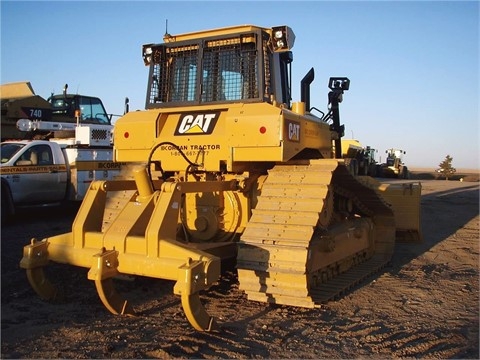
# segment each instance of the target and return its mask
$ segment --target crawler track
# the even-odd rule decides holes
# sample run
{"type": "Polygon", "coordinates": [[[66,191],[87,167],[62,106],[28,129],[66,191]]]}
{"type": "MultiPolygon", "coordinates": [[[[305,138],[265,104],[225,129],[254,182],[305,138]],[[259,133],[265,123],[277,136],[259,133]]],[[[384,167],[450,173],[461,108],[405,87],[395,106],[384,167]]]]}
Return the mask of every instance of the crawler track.
{"type": "Polygon", "coordinates": [[[237,262],[240,286],[251,300],[305,307],[313,307],[338,296],[384,266],[391,258],[395,241],[395,224],[392,210],[372,189],[360,183],[350,174],[342,161],[334,160],[316,160],[305,164],[274,166],[263,186],[256,207],[240,241],[237,262]],[[347,207],[349,215],[345,214],[347,207]]]}

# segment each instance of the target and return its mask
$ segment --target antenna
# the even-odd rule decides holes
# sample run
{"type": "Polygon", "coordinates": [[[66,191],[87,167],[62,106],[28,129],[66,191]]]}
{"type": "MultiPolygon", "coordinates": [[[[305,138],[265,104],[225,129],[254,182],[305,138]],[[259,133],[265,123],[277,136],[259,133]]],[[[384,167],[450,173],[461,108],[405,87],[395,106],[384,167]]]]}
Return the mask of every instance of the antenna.
{"type": "Polygon", "coordinates": [[[164,41],[165,41],[169,40],[173,38],[168,32],[168,19],[166,19],[166,23],[165,23],[166,25],[165,26],[166,28],[164,36],[164,41]]]}

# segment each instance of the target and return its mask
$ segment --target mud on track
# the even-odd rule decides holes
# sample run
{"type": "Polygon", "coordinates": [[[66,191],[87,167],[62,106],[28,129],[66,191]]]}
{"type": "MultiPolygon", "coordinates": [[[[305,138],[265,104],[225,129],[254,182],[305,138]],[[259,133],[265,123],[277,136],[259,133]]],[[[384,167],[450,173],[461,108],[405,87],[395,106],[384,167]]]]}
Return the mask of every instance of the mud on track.
{"type": "Polygon", "coordinates": [[[422,223],[424,240],[422,244],[397,244],[394,257],[390,265],[339,300],[314,310],[270,305],[248,301],[239,289],[235,271],[230,267],[218,284],[202,295],[203,302],[222,327],[220,333],[199,333],[191,328],[184,316],[179,298],[173,295],[173,282],[143,278],[120,284],[139,313],[137,317],[112,316],[103,306],[98,298],[93,282],[87,280],[87,270],[54,263],[48,270],[51,278],[63,285],[66,295],[65,303],[51,304],[40,300],[30,287],[24,272],[19,266],[23,246],[33,237],[41,238],[69,231],[76,209],[37,209],[24,212],[11,223],[2,225],[1,248],[1,286],[2,296],[1,319],[1,358],[314,358],[411,357],[420,358],[479,358],[479,183],[428,180],[422,182],[422,223]]]}

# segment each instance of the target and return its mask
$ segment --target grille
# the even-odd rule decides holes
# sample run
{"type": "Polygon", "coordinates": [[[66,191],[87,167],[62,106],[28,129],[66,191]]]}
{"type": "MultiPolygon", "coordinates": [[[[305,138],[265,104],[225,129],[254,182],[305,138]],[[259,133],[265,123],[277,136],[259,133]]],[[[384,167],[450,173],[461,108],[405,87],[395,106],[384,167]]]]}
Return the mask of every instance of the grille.
{"type": "Polygon", "coordinates": [[[151,92],[154,96],[150,98],[150,103],[163,102],[186,101],[193,101],[196,97],[198,46],[190,46],[179,48],[159,48],[154,51],[154,58],[155,64],[152,79],[151,92]]]}
{"type": "Polygon", "coordinates": [[[107,130],[97,129],[92,129],[91,134],[91,139],[94,140],[104,140],[108,139],[108,132],[107,130]]]}
{"type": "Polygon", "coordinates": [[[256,50],[254,43],[244,44],[232,44],[224,45],[223,43],[204,49],[203,70],[202,102],[229,100],[229,101],[247,99],[258,98],[256,50]]]}
{"type": "Polygon", "coordinates": [[[171,44],[155,47],[153,51],[153,67],[151,76],[149,97],[147,99],[147,104],[155,104],[167,102],[207,102],[230,101],[254,99],[259,97],[258,70],[256,39],[256,34],[249,34],[226,39],[205,41],[201,50],[200,44],[183,45],[175,47],[171,44]]]}

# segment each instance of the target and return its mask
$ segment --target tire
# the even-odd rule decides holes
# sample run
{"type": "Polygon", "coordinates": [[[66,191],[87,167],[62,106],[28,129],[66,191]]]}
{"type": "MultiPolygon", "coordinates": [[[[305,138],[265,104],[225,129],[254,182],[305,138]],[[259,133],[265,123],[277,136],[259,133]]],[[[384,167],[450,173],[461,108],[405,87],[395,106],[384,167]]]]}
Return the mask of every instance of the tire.
{"type": "Polygon", "coordinates": [[[370,164],[368,168],[368,172],[367,175],[373,177],[378,177],[378,166],[375,164],[370,164]]]}

